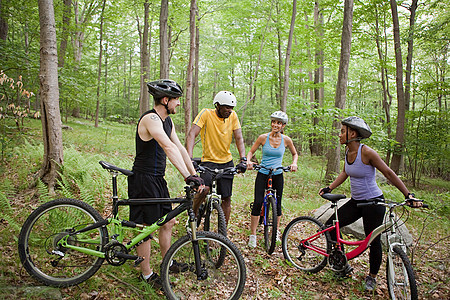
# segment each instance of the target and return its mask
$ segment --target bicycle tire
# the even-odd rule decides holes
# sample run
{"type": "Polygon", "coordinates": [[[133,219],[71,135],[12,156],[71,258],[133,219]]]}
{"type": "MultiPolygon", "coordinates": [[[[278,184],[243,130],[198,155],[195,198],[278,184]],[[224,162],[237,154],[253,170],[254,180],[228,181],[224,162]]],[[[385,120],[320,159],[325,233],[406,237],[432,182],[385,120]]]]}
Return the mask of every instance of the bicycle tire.
{"type": "Polygon", "coordinates": [[[196,233],[197,240],[193,241],[189,235],[183,236],[172,245],[164,257],[161,267],[161,280],[167,299],[239,299],[245,286],[246,276],[246,269],[244,259],[238,248],[227,238],[222,235],[211,232],[200,231],[196,233]],[[213,253],[208,252],[206,244],[217,243],[217,248],[225,248],[227,254],[224,264],[219,268],[215,267],[214,259],[210,255],[221,255],[217,252],[213,253]],[[199,249],[200,251],[200,263],[203,277],[199,278],[196,273],[194,253],[194,244],[198,242],[199,249]],[[180,263],[186,263],[189,267],[186,272],[174,273],[170,273],[170,263],[174,260],[180,263]]]}
{"type": "MultiPolygon", "coordinates": [[[[316,273],[322,270],[327,265],[327,257],[303,246],[299,242],[312,236],[323,229],[323,224],[318,220],[308,216],[302,216],[294,219],[286,226],[282,236],[282,247],[284,258],[289,262],[287,263],[301,270],[311,273],[316,273]]],[[[307,244],[318,248],[325,252],[330,253],[331,249],[331,243],[329,233],[328,232],[318,235],[316,239],[309,241],[307,244]]]]}
{"type": "MultiPolygon", "coordinates": [[[[222,235],[227,237],[227,227],[224,213],[222,208],[218,202],[214,201],[212,203],[212,210],[209,205],[205,216],[204,227],[204,231],[214,232],[222,235]]],[[[215,262],[217,268],[221,266],[225,259],[226,253],[226,249],[222,247],[220,254],[215,262]]],[[[213,248],[209,249],[209,251],[213,251],[213,248]]],[[[210,245],[212,247],[215,245],[210,245]]]]}
{"type": "Polygon", "coordinates": [[[403,250],[398,246],[394,246],[391,253],[389,251],[386,266],[386,276],[389,293],[390,297],[394,300],[401,299],[409,299],[414,300],[418,299],[418,292],[414,272],[410,262],[407,256],[403,250]]]}
{"type": "Polygon", "coordinates": [[[270,254],[274,252],[276,244],[276,237],[278,228],[277,217],[277,212],[276,201],[273,196],[269,196],[267,199],[266,213],[265,217],[264,230],[264,234],[265,248],[267,253],[270,254]]]}
{"type": "MultiPolygon", "coordinates": [[[[78,284],[86,280],[96,273],[103,263],[104,259],[72,250],[57,244],[63,238],[71,232],[78,230],[96,222],[103,220],[102,216],[89,204],[75,199],[56,199],[40,206],[29,215],[21,229],[18,241],[18,249],[21,262],[28,273],[37,280],[49,286],[64,287],[78,284]]],[[[69,237],[68,242],[72,245],[82,246],[91,249],[101,251],[108,240],[108,233],[104,226],[69,237]]]]}

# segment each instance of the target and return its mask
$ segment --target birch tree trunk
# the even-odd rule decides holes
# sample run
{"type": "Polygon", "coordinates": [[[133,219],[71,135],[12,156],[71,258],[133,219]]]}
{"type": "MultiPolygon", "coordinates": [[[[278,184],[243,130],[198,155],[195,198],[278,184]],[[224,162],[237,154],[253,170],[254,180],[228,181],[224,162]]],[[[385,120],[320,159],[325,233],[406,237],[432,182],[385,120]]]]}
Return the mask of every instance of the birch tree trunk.
{"type": "MultiPolygon", "coordinates": [[[[348,80],[348,69],[350,57],[352,32],[353,6],[353,0],[345,0],[344,5],[344,15],[342,32],[341,43],[341,50],[337,84],[336,86],[335,105],[337,108],[342,109],[345,107],[346,97],[346,92],[348,80]]],[[[325,177],[326,181],[331,181],[339,171],[340,145],[337,138],[340,126],[339,120],[333,120],[333,140],[336,144],[336,146],[329,149],[327,154],[328,162],[325,177]]]]}
{"type": "Polygon", "coordinates": [[[292,45],[293,34],[295,26],[295,21],[297,10],[296,5],[297,7],[297,1],[293,0],[293,8],[291,21],[289,35],[285,61],[284,79],[283,90],[283,94],[281,102],[281,110],[285,112],[286,112],[287,104],[287,97],[289,86],[289,73],[291,49],[292,45]]]}
{"type": "Polygon", "coordinates": [[[169,50],[168,27],[168,0],[161,0],[160,19],[160,79],[169,79],[169,50]]]}
{"type": "Polygon", "coordinates": [[[57,44],[55,20],[53,2],[52,0],[39,0],[38,2],[40,29],[40,69],[39,73],[40,83],[41,119],[42,125],[44,150],[43,163],[38,176],[48,185],[50,195],[54,193],[54,188],[59,168],[63,163],[63,152],[62,135],[61,120],[59,104],[58,72],[57,44]]]}
{"type": "Polygon", "coordinates": [[[185,98],[184,105],[185,115],[184,113],[185,130],[186,136],[190,129],[191,125],[191,113],[192,91],[193,83],[192,85],[193,77],[194,66],[195,54],[195,50],[196,42],[195,44],[196,26],[196,0],[191,0],[190,5],[190,45],[189,58],[187,70],[186,75],[186,79],[185,98]]]}

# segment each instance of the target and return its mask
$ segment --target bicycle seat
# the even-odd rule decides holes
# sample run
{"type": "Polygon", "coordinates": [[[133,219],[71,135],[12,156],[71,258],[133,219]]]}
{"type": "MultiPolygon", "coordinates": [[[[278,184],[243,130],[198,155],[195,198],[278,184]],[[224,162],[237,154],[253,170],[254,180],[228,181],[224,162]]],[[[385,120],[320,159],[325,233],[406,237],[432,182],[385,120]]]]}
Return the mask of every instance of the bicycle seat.
{"type": "Polygon", "coordinates": [[[99,161],[99,164],[105,169],[111,171],[117,171],[127,176],[130,176],[134,174],[132,171],[125,169],[120,168],[113,165],[107,162],[103,161],[99,161]]]}
{"type": "Polygon", "coordinates": [[[346,196],[342,194],[337,194],[325,193],[321,195],[321,197],[334,203],[341,199],[345,199],[346,197],[346,196]]]}

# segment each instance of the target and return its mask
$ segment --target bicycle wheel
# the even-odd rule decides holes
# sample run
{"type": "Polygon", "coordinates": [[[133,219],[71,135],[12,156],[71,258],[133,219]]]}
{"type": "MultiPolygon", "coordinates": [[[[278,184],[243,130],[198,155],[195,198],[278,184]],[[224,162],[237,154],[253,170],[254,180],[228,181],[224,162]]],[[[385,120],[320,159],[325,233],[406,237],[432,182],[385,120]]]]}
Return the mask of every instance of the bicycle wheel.
{"type": "Polygon", "coordinates": [[[327,257],[308,248],[308,247],[312,247],[327,253],[329,253],[331,248],[331,244],[328,232],[320,234],[314,238],[307,239],[319,232],[323,226],[320,221],[314,218],[306,216],[302,216],[294,219],[288,224],[283,233],[282,240],[282,247],[284,258],[292,265],[299,269],[312,273],[318,272],[324,268],[327,263],[327,257]],[[302,242],[305,239],[309,240],[302,242]]]}
{"type": "Polygon", "coordinates": [[[190,236],[186,235],[178,240],[170,247],[163,260],[161,267],[161,278],[166,297],[169,299],[239,299],[244,289],[246,278],[246,269],[244,259],[236,246],[227,238],[216,233],[199,231],[196,235],[198,240],[192,241],[190,236]],[[219,251],[211,252],[207,250],[211,244],[216,244],[215,249],[226,248],[226,257],[224,263],[220,268],[216,268],[215,262],[220,254],[219,251]],[[190,266],[186,272],[174,273],[170,273],[169,269],[170,263],[174,260],[181,263],[186,263],[190,266]],[[199,249],[201,274],[197,277],[196,270],[196,262],[194,256],[194,245],[198,242],[199,249]]]}
{"type": "Polygon", "coordinates": [[[391,299],[418,299],[418,293],[415,278],[414,272],[407,256],[402,249],[398,246],[394,246],[393,251],[389,251],[387,260],[386,271],[386,276],[388,288],[391,299]]]}
{"type": "Polygon", "coordinates": [[[65,239],[68,244],[94,250],[101,251],[108,240],[108,233],[105,226],[74,235],[69,234],[85,227],[90,224],[103,220],[101,216],[96,210],[86,203],[75,199],[58,199],[45,203],[32,212],[23,225],[19,236],[18,247],[20,259],[27,272],[39,281],[47,285],[61,287],[79,284],[94,275],[101,266],[104,259],[66,248],[57,242],[65,239]]]}
{"type": "Polygon", "coordinates": [[[277,214],[276,201],[273,196],[268,196],[265,211],[265,220],[264,229],[265,249],[268,254],[273,254],[276,244],[277,226],[277,214]]]}
{"type": "MultiPolygon", "coordinates": [[[[225,217],[224,213],[221,207],[217,201],[212,200],[212,210],[210,205],[208,208],[205,217],[204,230],[206,231],[213,232],[221,234],[226,237],[227,233],[227,229],[225,217]]],[[[217,257],[217,261],[214,262],[217,268],[223,264],[226,254],[226,249],[223,247],[221,247],[220,255],[217,257]]],[[[210,246],[207,242],[207,246],[210,248],[209,251],[215,251],[214,246],[217,246],[217,243],[212,243],[210,246]]]]}

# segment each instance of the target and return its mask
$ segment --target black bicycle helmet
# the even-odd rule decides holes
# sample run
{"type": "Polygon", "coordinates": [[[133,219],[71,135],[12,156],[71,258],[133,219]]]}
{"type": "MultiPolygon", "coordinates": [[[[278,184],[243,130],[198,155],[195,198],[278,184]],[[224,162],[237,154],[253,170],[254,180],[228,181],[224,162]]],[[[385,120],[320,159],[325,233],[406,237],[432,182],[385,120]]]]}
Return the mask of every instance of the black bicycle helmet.
{"type": "Polygon", "coordinates": [[[164,98],[162,97],[176,98],[180,97],[183,95],[183,91],[180,85],[174,81],[169,79],[161,79],[151,82],[147,83],[149,93],[156,98],[164,98]]]}
{"type": "Polygon", "coordinates": [[[370,128],[366,122],[361,118],[356,116],[351,116],[342,120],[341,123],[357,131],[358,132],[361,139],[365,138],[369,138],[371,136],[372,132],[370,128]]]}

